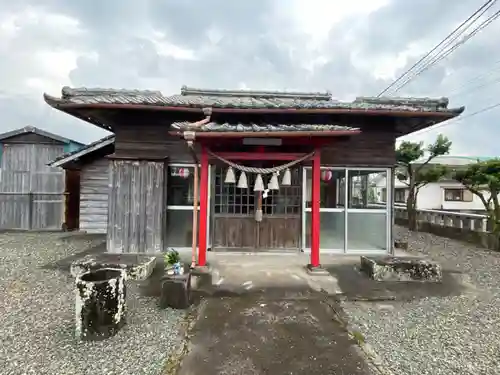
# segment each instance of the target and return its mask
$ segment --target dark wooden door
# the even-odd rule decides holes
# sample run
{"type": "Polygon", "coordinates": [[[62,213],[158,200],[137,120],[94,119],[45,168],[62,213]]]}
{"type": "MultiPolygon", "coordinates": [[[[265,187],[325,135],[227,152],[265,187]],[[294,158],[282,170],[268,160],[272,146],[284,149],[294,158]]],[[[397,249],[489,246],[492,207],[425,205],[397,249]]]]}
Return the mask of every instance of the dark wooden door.
{"type": "Polygon", "coordinates": [[[255,219],[255,211],[257,207],[258,195],[253,190],[255,176],[247,175],[248,183],[248,189],[239,189],[233,184],[223,184],[225,171],[221,168],[215,168],[212,196],[212,245],[215,250],[243,250],[256,251],[279,250],[295,250],[300,248],[302,195],[300,173],[300,169],[292,170],[292,186],[281,186],[279,191],[269,191],[267,197],[262,199],[263,220],[259,223],[255,219]]]}

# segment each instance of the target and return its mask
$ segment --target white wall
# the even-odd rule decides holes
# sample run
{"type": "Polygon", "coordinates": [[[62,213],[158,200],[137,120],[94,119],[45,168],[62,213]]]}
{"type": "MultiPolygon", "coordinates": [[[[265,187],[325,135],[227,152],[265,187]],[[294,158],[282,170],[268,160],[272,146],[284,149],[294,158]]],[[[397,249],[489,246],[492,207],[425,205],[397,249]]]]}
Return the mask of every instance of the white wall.
{"type": "MultiPolygon", "coordinates": [[[[417,209],[453,210],[484,210],[484,207],[480,199],[474,194],[471,202],[451,201],[445,201],[445,188],[465,188],[458,182],[450,181],[445,182],[430,183],[421,188],[417,197],[417,209]]],[[[408,186],[403,182],[396,179],[395,182],[395,188],[408,188],[408,186]]],[[[384,187],[386,182],[384,178],[377,182],[377,190],[379,191],[384,187]]],[[[405,196],[408,197],[408,191],[405,196]]],[[[485,198],[489,198],[487,194],[485,198]]]]}
{"type": "Polygon", "coordinates": [[[417,196],[417,209],[441,209],[441,206],[444,200],[444,191],[439,183],[429,183],[421,188],[417,196]]]}

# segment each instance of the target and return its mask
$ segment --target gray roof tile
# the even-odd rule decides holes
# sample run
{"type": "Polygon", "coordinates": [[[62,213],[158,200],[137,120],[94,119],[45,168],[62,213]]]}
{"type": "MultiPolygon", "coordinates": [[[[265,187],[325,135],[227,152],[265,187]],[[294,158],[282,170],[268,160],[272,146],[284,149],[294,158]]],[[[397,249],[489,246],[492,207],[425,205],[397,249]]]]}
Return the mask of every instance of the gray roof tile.
{"type": "Polygon", "coordinates": [[[190,88],[183,86],[179,95],[164,96],[160,91],[88,88],[63,88],[61,98],[57,98],[44,94],[45,99],[50,105],[55,106],[63,104],[133,104],[160,106],[185,107],[205,108],[203,107],[224,108],[255,109],[330,109],[402,111],[415,112],[423,111],[432,112],[450,112],[458,114],[462,112],[464,108],[448,109],[448,99],[444,98],[435,99],[429,98],[413,98],[359,97],[352,102],[342,102],[332,99],[329,92],[319,93],[264,91],[234,90],[209,90],[190,88]]]}
{"type": "MultiPolygon", "coordinates": [[[[279,132],[286,131],[290,132],[297,131],[354,131],[360,129],[347,126],[335,125],[313,124],[270,124],[240,123],[221,123],[211,122],[195,129],[196,131],[209,132],[279,132]]],[[[182,130],[189,129],[192,123],[188,122],[177,122],[172,124],[172,128],[182,130]]]]}

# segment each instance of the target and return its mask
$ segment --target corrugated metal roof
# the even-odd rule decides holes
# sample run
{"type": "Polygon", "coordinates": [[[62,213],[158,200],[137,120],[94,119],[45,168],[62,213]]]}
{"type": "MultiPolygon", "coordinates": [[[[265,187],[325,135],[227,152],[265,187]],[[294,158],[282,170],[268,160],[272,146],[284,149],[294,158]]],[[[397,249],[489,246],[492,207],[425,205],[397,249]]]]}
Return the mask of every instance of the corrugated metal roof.
{"type": "Polygon", "coordinates": [[[2,140],[16,136],[24,134],[32,133],[51,139],[58,141],[62,143],[72,143],[83,146],[85,144],[61,136],[32,126],[27,126],[22,128],[21,128],[10,131],[0,134],[0,140],[2,140]]]}
{"type": "Polygon", "coordinates": [[[48,165],[54,167],[60,166],[63,164],[68,163],[81,156],[93,152],[97,151],[110,144],[113,144],[115,139],[115,135],[110,135],[91,143],[80,149],[60,155],[55,159],[51,161],[48,165]]]}

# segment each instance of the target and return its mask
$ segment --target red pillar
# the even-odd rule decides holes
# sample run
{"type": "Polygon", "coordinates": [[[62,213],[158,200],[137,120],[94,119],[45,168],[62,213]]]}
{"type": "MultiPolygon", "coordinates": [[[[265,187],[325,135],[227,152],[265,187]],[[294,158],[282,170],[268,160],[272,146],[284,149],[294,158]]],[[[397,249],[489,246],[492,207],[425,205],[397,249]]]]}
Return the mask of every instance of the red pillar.
{"type": "Polygon", "coordinates": [[[208,199],[208,179],[209,161],[208,154],[205,147],[202,147],[201,151],[201,155],[200,190],[200,206],[199,215],[200,213],[198,236],[198,266],[206,266],[207,239],[207,221],[208,199]]]}
{"type": "Polygon", "coordinates": [[[320,254],[319,256],[320,248],[320,173],[320,152],[317,148],[312,159],[312,189],[311,200],[312,198],[311,207],[311,256],[310,265],[312,268],[320,266],[320,254]]]}

